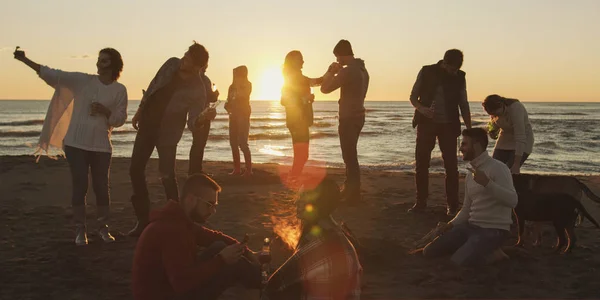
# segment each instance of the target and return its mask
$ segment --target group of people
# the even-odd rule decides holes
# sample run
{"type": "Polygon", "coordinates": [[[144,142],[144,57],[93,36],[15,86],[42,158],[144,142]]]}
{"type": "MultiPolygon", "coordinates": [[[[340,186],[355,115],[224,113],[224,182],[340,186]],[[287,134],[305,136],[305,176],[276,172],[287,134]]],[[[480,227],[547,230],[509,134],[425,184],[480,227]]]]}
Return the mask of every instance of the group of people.
{"type": "MultiPolygon", "coordinates": [[[[303,230],[295,253],[270,279],[266,285],[261,284],[259,264],[255,253],[233,238],[200,225],[216,211],[221,188],[201,167],[212,121],[216,116],[216,105],[219,93],[206,75],[209,56],[205,47],[194,42],[181,58],[170,58],[161,67],[145,91],[131,124],[137,131],[132,155],[130,173],[133,190],[131,201],[138,221],[128,235],[139,236],[133,267],[133,290],[136,299],[164,299],[177,295],[213,299],[234,282],[242,282],[249,288],[263,288],[268,299],[291,299],[315,296],[327,299],[357,299],[360,295],[360,279],[362,268],[353,245],[331,215],[341,201],[361,200],[360,179],[357,145],[365,120],[364,104],[370,77],[363,60],[355,58],[350,42],[341,39],[332,51],[337,59],[320,78],[309,78],[302,73],[304,61],[300,51],[291,51],[284,59],[281,101],[286,110],[286,125],[292,137],[294,160],[287,181],[299,181],[309,156],[310,127],[313,123],[313,87],[319,86],[322,93],[330,93],[340,88],[338,133],[346,170],[346,180],[342,189],[331,179],[325,179],[315,189],[301,191],[298,198],[298,218],[302,220],[303,230]],[[146,164],[156,147],[159,157],[159,171],[168,202],[165,207],[150,213],[150,200],[145,175],[146,164]],[[190,151],[189,176],[180,193],[175,174],[176,149],[187,124],[193,135],[193,144],[190,151]],[[196,246],[205,246],[201,256],[196,256],[196,246]]],[[[429,163],[437,139],[444,160],[447,214],[455,218],[442,228],[442,234],[422,251],[427,257],[453,253],[453,261],[464,265],[481,263],[503,243],[512,222],[511,211],[517,203],[510,173],[517,173],[532,151],[533,134],[525,108],[519,100],[490,95],[483,102],[484,109],[491,116],[488,129],[472,128],[466,90],[466,75],[462,70],[463,52],[451,48],[438,63],[425,66],[420,70],[410,96],[415,112],[412,125],[416,128],[416,202],[409,212],[427,213],[429,163]],[[461,114],[465,125],[460,150],[473,169],[467,176],[465,184],[465,200],[459,213],[457,139],[461,134],[461,114]],[[497,140],[492,159],[487,153],[488,135],[497,140]]],[[[40,138],[39,151],[51,151],[53,147],[63,148],[71,171],[73,186],[72,200],[77,245],[87,245],[85,201],[90,173],[97,200],[99,234],[106,243],[114,241],[107,224],[110,203],[108,182],[112,148],[111,130],[124,124],[127,118],[127,89],[117,81],[123,68],[123,59],[116,49],[106,48],[99,52],[96,75],[56,70],[33,62],[17,49],[13,56],[36,71],[40,77],[55,89],[40,138]]],[[[252,161],[248,141],[251,109],[249,100],[252,88],[245,65],[233,69],[233,82],[229,88],[225,108],[229,114],[229,131],[234,165],[232,175],[252,176],[252,161]],[[241,169],[240,149],[247,168],[241,169]]]]}

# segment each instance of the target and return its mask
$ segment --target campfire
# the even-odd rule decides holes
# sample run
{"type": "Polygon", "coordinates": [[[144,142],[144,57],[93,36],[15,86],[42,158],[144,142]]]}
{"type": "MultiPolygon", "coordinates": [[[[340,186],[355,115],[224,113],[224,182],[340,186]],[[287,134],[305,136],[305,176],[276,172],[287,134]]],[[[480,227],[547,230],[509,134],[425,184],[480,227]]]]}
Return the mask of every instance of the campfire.
{"type": "Polygon", "coordinates": [[[300,236],[300,222],[295,216],[285,217],[281,217],[271,216],[271,220],[273,225],[273,230],[276,235],[284,242],[289,249],[294,250],[298,243],[300,236]]]}

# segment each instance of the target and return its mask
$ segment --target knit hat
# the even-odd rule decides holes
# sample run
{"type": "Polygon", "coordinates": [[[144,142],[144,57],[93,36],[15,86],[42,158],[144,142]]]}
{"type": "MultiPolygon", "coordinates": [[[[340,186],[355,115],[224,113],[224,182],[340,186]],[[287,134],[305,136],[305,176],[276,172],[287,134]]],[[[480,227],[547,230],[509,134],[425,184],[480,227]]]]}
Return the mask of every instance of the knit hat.
{"type": "Polygon", "coordinates": [[[349,41],[344,39],[343,39],[338,42],[334,48],[333,52],[335,56],[354,56],[353,52],[352,47],[349,41]]]}

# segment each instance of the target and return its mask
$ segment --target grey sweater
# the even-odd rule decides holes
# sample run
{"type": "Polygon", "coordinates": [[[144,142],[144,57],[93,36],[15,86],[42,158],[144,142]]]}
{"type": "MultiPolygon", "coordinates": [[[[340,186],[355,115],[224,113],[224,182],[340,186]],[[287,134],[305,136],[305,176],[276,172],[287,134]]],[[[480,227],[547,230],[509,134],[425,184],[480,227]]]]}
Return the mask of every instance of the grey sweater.
{"type": "Polygon", "coordinates": [[[338,102],[339,106],[339,118],[342,119],[364,116],[365,112],[364,103],[368,89],[370,77],[366,68],[363,59],[355,59],[344,68],[340,70],[336,76],[330,82],[324,82],[321,88],[321,92],[327,94],[332,92],[339,88],[341,89],[340,94],[340,98],[338,102]]]}

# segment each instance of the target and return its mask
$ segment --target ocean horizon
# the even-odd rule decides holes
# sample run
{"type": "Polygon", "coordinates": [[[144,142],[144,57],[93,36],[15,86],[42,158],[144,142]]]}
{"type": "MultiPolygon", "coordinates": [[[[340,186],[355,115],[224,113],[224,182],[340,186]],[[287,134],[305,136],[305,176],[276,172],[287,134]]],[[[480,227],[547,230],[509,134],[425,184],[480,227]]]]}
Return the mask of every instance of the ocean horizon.
{"type": "MultiPolygon", "coordinates": [[[[600,124],[600,102],[524,102],[529,114],[535,137],[533,152],[521,170],[525,173],[586,175],[600,175],[600,130],[596,124],[600,124]]],[[[366,101],[367,117],[358,145],[359,159],[362,168],[390,171],[414,171],[415,130],[410,126],[414,110],[408,101],[393,101],[366,101]]],[[[285,124],[285,111],[278,101],[256,100],[251,102],[252,106],[250,137],[250,146],[255,163],[291,164],[292,150],[291,138],[285,124]]],[[[37,142],[48,106],[48,100],[0,100],[0,155],[31,155],[34,150],[31,146],[37,142]]],[[[310,163],[335,167],[344,167],[337,132],[337,101],[315,101],[314,105],[315,123],[311,130],[310,163]]],[[[206,161],[231,161],[231,153],[228,140],[228,116],[220,105],[217,118],[213,121],[205,156],[206,161]]],[[[130,121],[138,106],[140,100],[129,100],[127,124],[113,130],[113,157],[130,157],[136,132],[132,127],[130,121]]],[[[485,126],[489,118],[483,110],[479,101],[470,101],[473,126],[485,126]]],[[[187,160],[192,140],[191,132],[186,129],[178,148],[177,159],[187,160]]],[[[431,172],[443,172],[443,162],[437,145],[432,155],[431,172]]],[[[459,162],[459,169],[464,172],[466,162],[459,162]]],[[[493,151],[494,141],[490,139],[489,152],[493,151]]],[[[156,150],[152,157],[157,157],[156,150]]]]}

